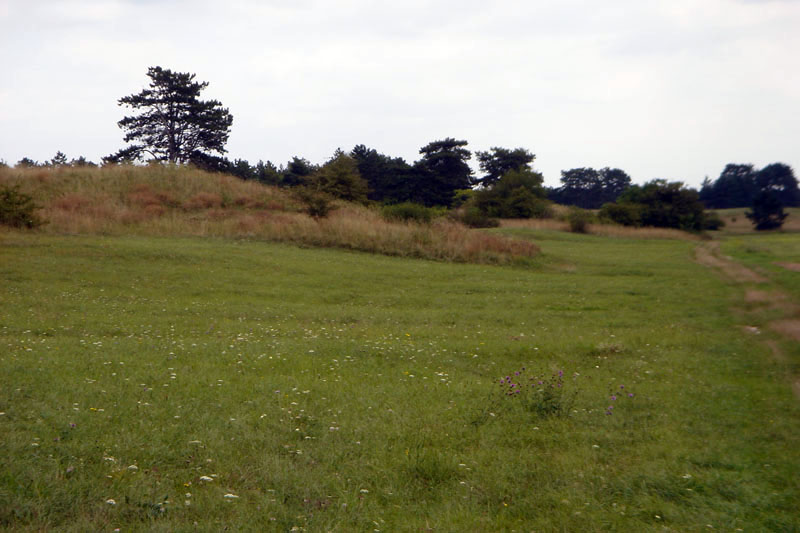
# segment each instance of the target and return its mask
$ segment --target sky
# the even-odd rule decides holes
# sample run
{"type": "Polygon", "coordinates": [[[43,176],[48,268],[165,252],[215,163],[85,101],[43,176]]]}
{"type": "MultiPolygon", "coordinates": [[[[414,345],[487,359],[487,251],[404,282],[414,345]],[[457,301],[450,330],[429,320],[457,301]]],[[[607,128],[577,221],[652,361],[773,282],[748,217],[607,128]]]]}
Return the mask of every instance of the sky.
{"type": "Polygon", "coordinates": [[[800,173],[800,0],[416,0],[0,0],[0,159],[12,165],[24,156],[43,162],[62,150],[70,159],[81,155],[95,161],[125,146],[117,121],[128,113],[116,100],[147,87],[147,67],[156,66],[193,74],[210,85],[200,97],[219,100],[234,116],[227,157],[284,164],[295,155],[322,164],[338,147],[348,151],[358,143],[412,163],[419,158],[419,147],[447,137],[467,140],[472,151],[522,147],[537,155],[533,166],[544,175],[546,185],[558,186],[561,170],[579,167],[621,167],[639,184],[658,177],[698,187],[705,176],[715,179],[727,163],[753,163],[757,168],[783,161],[800,173]]]}

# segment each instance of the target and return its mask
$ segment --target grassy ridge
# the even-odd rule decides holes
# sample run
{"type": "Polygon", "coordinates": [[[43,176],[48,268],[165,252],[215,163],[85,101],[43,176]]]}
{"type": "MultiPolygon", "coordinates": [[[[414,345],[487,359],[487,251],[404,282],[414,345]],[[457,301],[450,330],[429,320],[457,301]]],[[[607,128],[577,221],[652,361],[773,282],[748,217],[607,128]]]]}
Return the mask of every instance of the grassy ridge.
{"type": "Polygon", "coordinates": [[[427,224],[388,221],[381,217],[378,210],[342,202],[330,217],[315,220],[305,214],[295,198],[285,190],[244,181],[228,175],[211,174],[187,167],[150,166],[146,167],[118,166],[99,168],[0,169],[0,185],[19,185],[24,193],[32,195],[41,207],[40,214],[48,222],[41,231],[58,234],[189,236],[245,238],[291,243],[303,246],[343,248],[390,255],[460,262],[489,263],[524,263],[539,252],[534,243],[472,231],[460,224],[443,219],[427,224]]]}
{"type": "Polygon", "coordinates": [[[739,293],[690,260],[693,243],[602,238],[543,231],[514,230],[541,243],[544,252],[527,268],[425,262],[329,250],[307,250],[258,242],[187,239],[70,237],[5,233],[0,246],[0,342],[4,347],[0,380],[0,524],[9,529],[164,531],[255,527],[269,530],[494,531],[510,530],[617,531],[767,530],[797,530],[798,457],[794,449],[800,412],[766,348],[741,332],[728,309],[739,293]],[[543,418],[502,393],[496,380],[522,369],[546,378],[562,369],[565,391],[576,394],[570,417],[543,418]]]}

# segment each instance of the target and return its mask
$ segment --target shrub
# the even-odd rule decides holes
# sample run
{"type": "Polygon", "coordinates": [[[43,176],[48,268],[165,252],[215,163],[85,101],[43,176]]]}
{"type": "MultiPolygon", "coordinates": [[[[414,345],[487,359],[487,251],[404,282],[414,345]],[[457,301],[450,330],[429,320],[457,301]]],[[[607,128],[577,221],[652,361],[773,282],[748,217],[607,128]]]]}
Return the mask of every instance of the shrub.
{"type": "Polygon", "coordinates": [[[635,205],[639,212],[640,218],[640,225],[658,227],[667,227],[679,229],[686,231],[701,231],[704,226],[704,206],[699,200],[698,194],[695,190],[686,188],[682,182],[669,182],[657,178],[643,185],[635,185],[628,188],[617,200],[616,205],[635,205]]]}
{"type": "MultiPolygon", "coordinates": [[[[703,230],[718,230],[725,226],[725,222],[721,219],[718,213],[714,211],[709,211],[704,214],[704,219],[703,230]]],[[[735,223],[735,216],[733,220],[735,223]]]]}
{"type": "Polygon", "coordinates": [[[316,219],[327,217],[334,208],[333,202],[334,198],[329,194],[303,186],[295,187],[296,195],[299,201],[304,205],[306,213],[310,216],[316,219]]]}
{"type": "Polygon", "coordinates": [[[490,217],[478,208],[474,206],[471,206],[451,214],[452,218],[471,228],[491,228],[499,226],[499,222],[497,219],[490,217]]]}
{"type": "Polygon", "coordinates": [[[361,177],[356,160],[348,155],[337,151],[331,160],[309,176],[306,180],[308,186],[331,197],[353,202],[366,203],[369,188],[367,182],[361,177]]]}
{"type": "Polygon", "coordinates": [[[778,196],[770,191],[762,191],[754,198],[751,210],[746,212],[745,216],[752,221],[756,230],[767,230],[780,228],[783,224],[784,220],[788,215],[784,211],[780,200],[778,196]]]}
{"type": "Polygon", "coordinates": [[[384,219],[391,221],[413,221],[421,223],[430,223],[434,218],[440,214],[440,210],[433,208],[426,207],[422,205],[411,202],[402,202],[404,203],[382,206],[381,213],[384,219]]]}
{"type": "Polygon", "coordinates": [[[39,208],[34,202],[32,197],[19,191],[19,186],[8,187],[3,185],[0,189],[0,224],[18,228],[22,227],[33,228],[42,225],[43,221],[36,215],[35,210],[39,208]]]}
{"type": "Polygon", "coordinates": [[[640,204],[628,203],[607,203],[601,207],[598,217],[602,220],[605,220],[626,226],[640,227],[642,224],[642,212],[643,208],[640,204]]]}
{"type": "Polygon", "coordinates": [[[490,188],[478,190],[474,193],[472,203],[486,215],[491,217],[510,218],[549,218],[554,215],[549,201],[545,199],[545,194],[541,184],[541,175],[529,170],[515,170],[507,173],[490,188]]]}
{"type": "Polygon", "coordinates": [[[567,222],[569,223],[570,231],[576,233],[586,233],[588,225],[591,221],[593,217],[591,213],[585,210],[575,207],[571,207],[567,215],[567,222]]]}

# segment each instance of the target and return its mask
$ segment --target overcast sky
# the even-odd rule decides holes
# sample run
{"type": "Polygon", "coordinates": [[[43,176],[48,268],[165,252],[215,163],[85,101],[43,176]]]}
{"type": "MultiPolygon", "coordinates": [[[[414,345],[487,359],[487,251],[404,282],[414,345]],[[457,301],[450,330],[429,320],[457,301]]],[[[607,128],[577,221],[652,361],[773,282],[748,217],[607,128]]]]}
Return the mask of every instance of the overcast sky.
{"type": "Polygon", "coordinates": [[[0,158],[11,164],[26,156],[43,162],[59,151],[96,160],[124,146],[117,122],[126,112],[116,101],[147,86],[146,68],[157,65],[177,71],[197,73],[197,79],[211,83],[201,97],[219,99],[235,116],[228,147],[228,157],[284,163],[295,155],[321,164],[339,147],[349,150],[358,143],[414,162],[422,145],[448,136],[468,140],[470,150],[523,147],[536,154],[535,166],[550,185],[558,184],[561,170],[582,166],[623,168],[638,183],[660,177],[698,186],[706,175],[716,178],[727,162],[752,163],[759,167],[779,160],[800,171],[800,0],[479,0],[330,0],[0,0],[0,158]]]}

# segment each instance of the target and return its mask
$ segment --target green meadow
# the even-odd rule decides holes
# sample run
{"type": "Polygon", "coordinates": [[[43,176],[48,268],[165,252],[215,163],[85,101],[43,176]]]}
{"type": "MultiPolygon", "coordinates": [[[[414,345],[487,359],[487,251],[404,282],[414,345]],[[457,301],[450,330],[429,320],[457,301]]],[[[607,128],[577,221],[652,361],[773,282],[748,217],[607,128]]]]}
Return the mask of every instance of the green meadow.
{"type": "MultiPolygon", "coordinates": [[[[800,410],[787,379],[793,362],[774,358],[761,336],[746,333],[739,307],[745,289],[692,260],[695,241],[599,237],[546,230],[494,230],[537,243],[542,253],[524,265],[499,266],[437,262],[240,239],[53,235],[4,231],[0,241],[0,528],[20,531],[800,531],[800,410]]],[[[779,239],[791,241],[798,256],[796,235],[762,241],[757,237],[731,237],[722,250],[763,267],[776,283],[796,283],[771,266],[786,249],[779,239]]]]}

